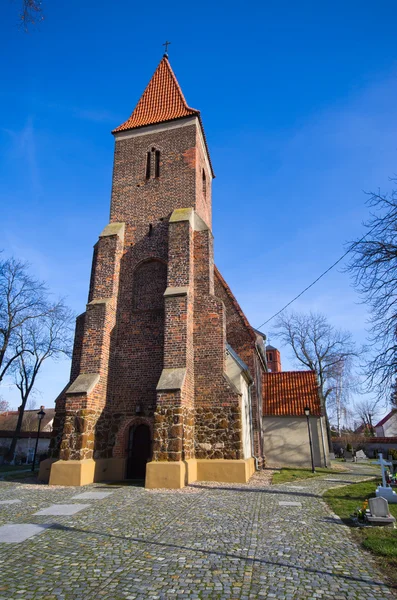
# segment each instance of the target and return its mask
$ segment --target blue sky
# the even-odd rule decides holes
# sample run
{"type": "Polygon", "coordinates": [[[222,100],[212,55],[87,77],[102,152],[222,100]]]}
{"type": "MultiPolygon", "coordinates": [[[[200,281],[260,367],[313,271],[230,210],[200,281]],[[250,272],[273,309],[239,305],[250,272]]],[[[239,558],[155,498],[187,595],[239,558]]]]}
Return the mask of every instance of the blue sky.
{"type": "MultiPolygon", "coordinates": [[[[170,39],[169,58],[189,104],[201,110],[216,175],[213,188],[213,207],[216,262],[254,326],[258,326],[291,299],[341,255],[346,241],[361,235],[368,211],[363,190],[390,190],[389,177],[396,173],[397,131],[397,73],[396,2],[389,1],[259,2],[153,2],[149,4],[84,0],[65,3],[43,0],[45,21],[25,35],[17,26],[18,1],[4,4],[0,30],[3,60],[0,99],[0,199],[1,203],[0,246],[8,253],[29,260],[36,275],[48,282],[54,294],[64,296],[77,314],[85,309],[93,245],[108,219],[114,141],[109,131],[129,116],[163,54],[162,42],[170,39]]],[[[364,342],[367,315],[345,273],[334,270],[295,304],[295,310],[322,310],[334,325],[350,329],[358,342],[364,342]]],[[[37,402],[50,407],[69,377],[67,361],[46,366],[39,380],[37,402]]],[[[0,392],[16,406],[19,398],[6,386],[0,392]]],[[[292,368],[287,349],[282,352],[283,368],[292,368]]]]}

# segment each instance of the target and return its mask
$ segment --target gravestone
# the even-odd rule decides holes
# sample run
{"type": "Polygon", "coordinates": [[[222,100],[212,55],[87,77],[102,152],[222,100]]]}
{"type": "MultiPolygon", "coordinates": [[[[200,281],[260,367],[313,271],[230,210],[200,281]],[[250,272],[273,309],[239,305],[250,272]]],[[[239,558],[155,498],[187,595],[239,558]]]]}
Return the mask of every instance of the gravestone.
{"type": "Polygon", "coordinates": [[[367,460],[367,457],[364,451],[362,450],[360,450],[356,452],[356,456],[357,460],[367,460]]]}
{"type": "Polygon", "coordinates": [[[387,486],[385,472],[385,467],[390,466],[390,462],[383,460],[383,455],[381,452],[379,455],[379,461],[375,464],[380,464],[382,472],[382,485],[378,486],[376,490],[376,496],[379,497],[385,498],[388,502],[393,503],[397,503],[397,495],[392,488],[387,486]]]}
{"type": "Polygon", "coordinates": [[[367,516],[367,519],[370,524],[374,525],[394,527],[395,519],[394,517],[390,515],[389,510],[388,501],[382,497],[378,497],[369,499],[370,515],[367,516]]]}

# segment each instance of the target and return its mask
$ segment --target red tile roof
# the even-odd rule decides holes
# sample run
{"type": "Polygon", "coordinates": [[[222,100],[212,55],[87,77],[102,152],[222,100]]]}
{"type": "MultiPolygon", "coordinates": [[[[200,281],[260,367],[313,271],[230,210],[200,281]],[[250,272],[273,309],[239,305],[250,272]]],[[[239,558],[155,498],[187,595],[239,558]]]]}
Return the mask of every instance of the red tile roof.
{"type": "MultiPolygon", "coordinates": [[[[6,411],[0,414],[0,430],[5,431],[14,431],[16,427],[19,414],[19,411],[6,411]]],[[[38,408],[33,410],[25,410],[22,423],[22,429],[25,431],[30,431],[37,432],[37,413],[39,409],[38,408]]],[[[41,428],[43,431],[55,416],[55,408],[45,408],[45,416],[41,424],[41,428]]]]}
{"type": "Polygon", "coordinates": [[[256,336],[252,327],[249,323],[247,318],[237,301],[230,288],[221,274],[217,267],[214,264],[214,274],[221,284],[232,303],[241,320],[246,328],[251,338],[255,342],[256,340],[256,336]]]}
{"type": "MultiPolygon", "coordinates": [[[[397,444],[397,437],[393,436],[395,437],[365,437],[362,441],[362,443],[367,444],[397,444]]],[[[343,436],[339,437],[333,437],[331,438],[332,442],[337,442],[339,443],[345,441],[346,438],[343,436]]]]}
{"type": "Polygon", "coordinates": [[[308,406],[312,415],[320,416],[321,412],[321,408],[317,381],[315,372],[311,371],[288,371],[276,373],[263,373],[263,386],[262,390],[263,404],[263,416],[304,416],[304,408],[308,406]]]}
{"type": "Polygon", "coordinates": [[[163,122],[194,115],[199,116],[201,112],[188,106],[181,89],[173,72],[167,57],[164,56],[160,62],[153,76],[138,103],[130,118],[111,132],[113,133],[124,131],[144,126],[163,122]]]}

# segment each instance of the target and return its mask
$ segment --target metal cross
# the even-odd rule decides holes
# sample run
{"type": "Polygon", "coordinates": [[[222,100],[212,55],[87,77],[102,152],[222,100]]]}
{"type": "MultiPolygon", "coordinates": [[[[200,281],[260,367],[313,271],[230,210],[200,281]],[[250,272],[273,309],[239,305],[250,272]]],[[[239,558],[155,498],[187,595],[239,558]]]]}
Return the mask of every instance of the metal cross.
{"type": "Polygon", "coordinates": [[[162,45],[165,46],[165,54],[169,53],[168,52],[168,46],[172,43],[168,41],[167,41],[162,45]]]}

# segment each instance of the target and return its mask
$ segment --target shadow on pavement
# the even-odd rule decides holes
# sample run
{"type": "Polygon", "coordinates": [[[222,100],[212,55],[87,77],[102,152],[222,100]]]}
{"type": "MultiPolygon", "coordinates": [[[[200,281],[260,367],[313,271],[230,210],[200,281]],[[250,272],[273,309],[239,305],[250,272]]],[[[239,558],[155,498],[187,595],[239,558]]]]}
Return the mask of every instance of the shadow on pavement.
{"type": "Polygon", "coordinates": [[[385,587],[397,590],[397,586],[385,582],[352,576],[341,573],[336,573],[297,565],[295,561],[293,564],[282,561],[269,560],[257,558],[251,558],[237,554],[203,549],[181,545],[160,542],[114,534],[105,533],[98,531],[86,530],[75,527],[69,527],[65,525],[57,524],[52,524],[51,529],[72,533],[78,532],[90,535],[97,535],[132,542],[139,544],[145,544],[163,548],[170,548],[183,551],[188,551],[205,554],[210,556],[212,555],[230,559],[238,559],[250,564],[264,564],[279,567],[284,567],[322,575],[354,582],[362,582],[368,585],[385,587]]]}

